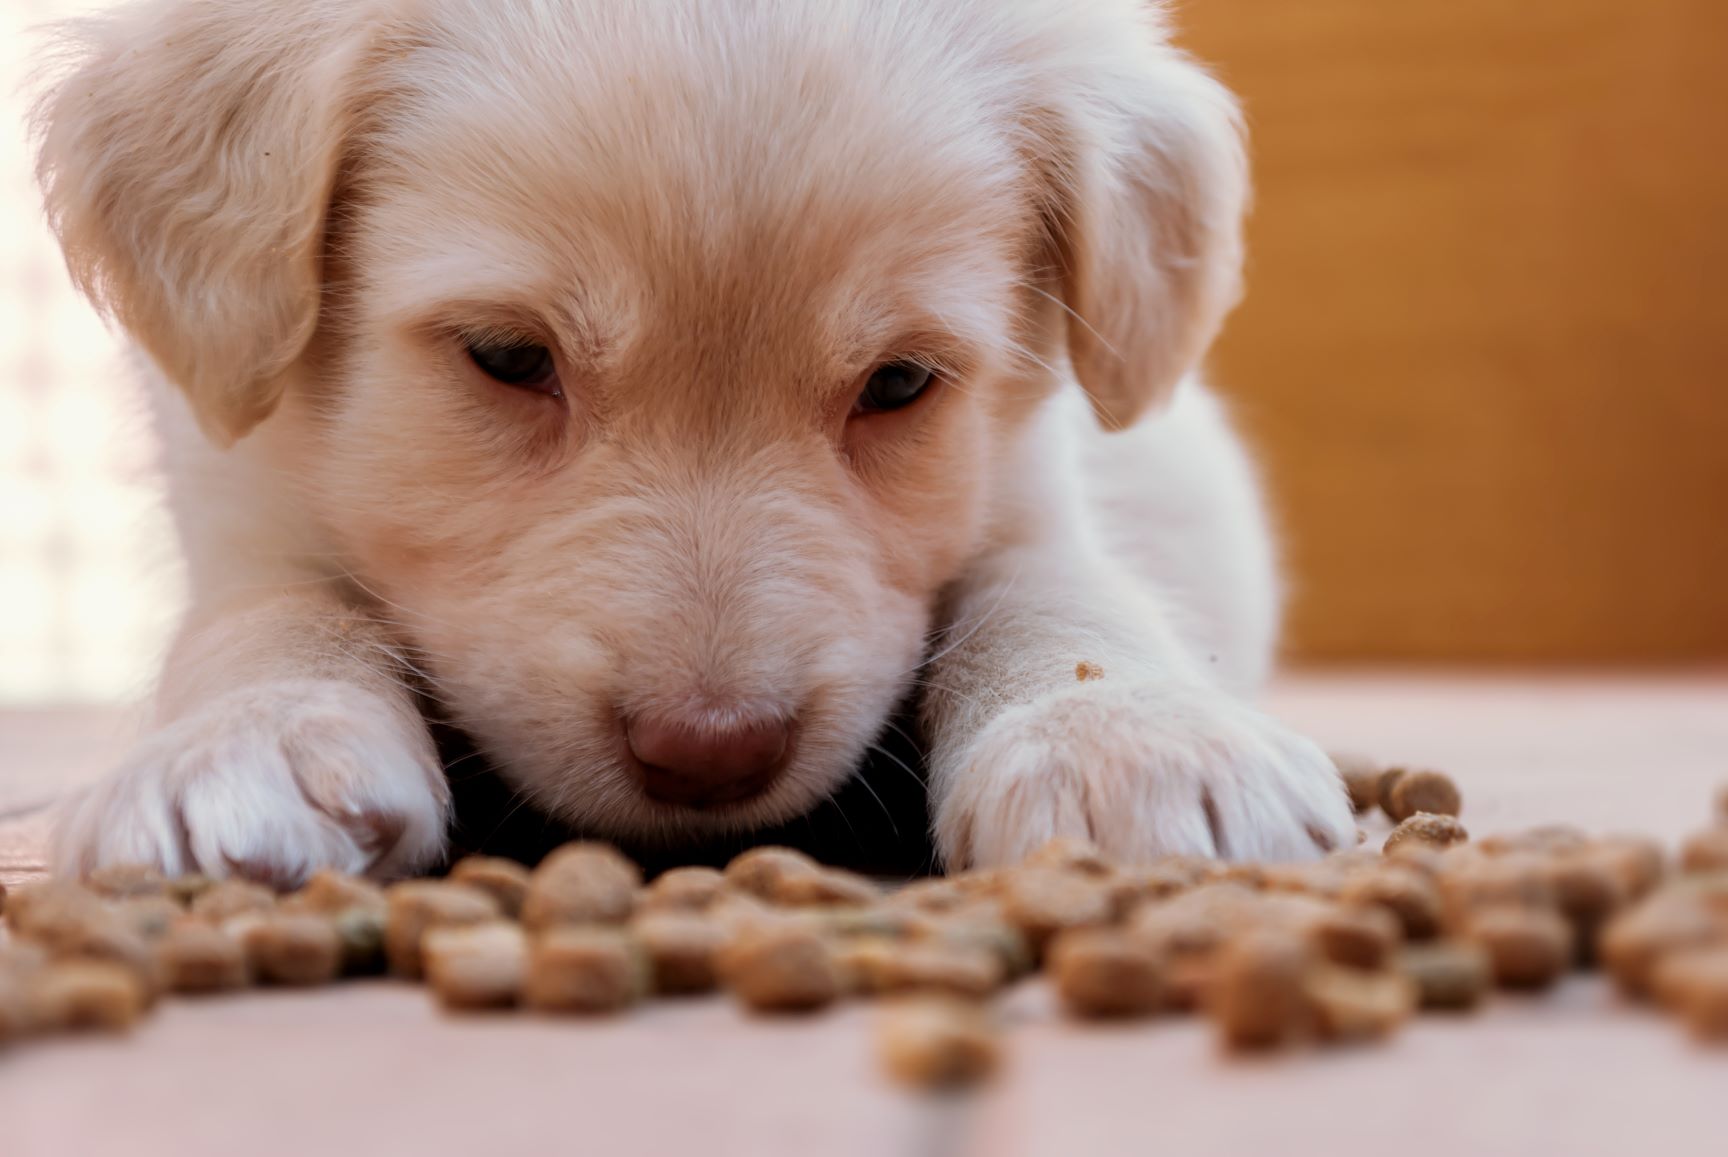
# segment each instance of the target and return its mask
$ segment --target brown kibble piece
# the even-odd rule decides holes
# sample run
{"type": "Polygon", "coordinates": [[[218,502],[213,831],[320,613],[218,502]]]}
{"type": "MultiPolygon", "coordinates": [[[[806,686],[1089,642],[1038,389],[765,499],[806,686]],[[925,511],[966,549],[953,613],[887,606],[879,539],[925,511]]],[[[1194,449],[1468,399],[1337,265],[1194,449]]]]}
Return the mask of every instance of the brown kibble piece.
{"type": "Polygon", "coordinates": [[[1475,1008],[1487,993],[1493,981],[1491,962],[1485,949],[1479,944],[1462,941],[1438,941],[1406,947],[1398,954],[1396,968],[1414,984],[1420,1008],[1457,1011],[1475,1008]]]}
{"type": "Polygon", "coordinates": [[[1107,877],[1115,870],[1112,860],[1093,842],[1075,837],[1061,836],[1050,840],[1025,858],[1025,866],[1051,868],[1075,872],[1088,876],[1107,877]]]}
{"type": "Polygon", "coordinates": [[[1602,963],[1625,994],[1635,997],[1649,995],[1656,968],[1664,957],[1682,951],[1728,943],[1728,920],[1711,910],[1704,898],[1671,887],[1655,893],[1609,920],[1597,942],[1602,963]]]}
{"type": "Polygon", "coordinates": [[[650,962],[654,991],[664,994],[693,994],[711,991],[717,984],[717,958],[729,935],[720,923],[696,912],[670,909],[638,915],[631,926],[650,962]]]}
{"type": "Polygon", "coordinates": [[[97,869],[86,877],[85,883],[94,893],[111,900],[120,900],[135,897],[163,895],[166,885],[165,877],[156,866],[142,864],[116,864],[97,869]]]}
{"type": "Polygon", "coordinates": [[[1360,753],[1331,753],[1332,761],[1344,783],[1354,812],[1361,815],[1379,805],[1380,785],[1385,769],[1379,762],[1360,753]]]}
{"type": "Polygon", "coordinates": [[[1626,903],[1626,884],[1614,865],[1587,849],[1558,853],[1548,860],[1557,908],[1572,926],[1579,964],[1589,964],[1594,958],[1596,941],[1602,925],[1626,903]]]}
{"type": "Polygon", "coordinates": [[[1335,964],[1363,970],[1378,970],[1387,967],[1402,938],[1402,927],[1394,914],[1382,908],[1335,905],[1313,919],[1311,930],[1322,955],[1335,964]]]}
{"type": "Polygon", "coordinates": [[[833,949],[816,931],[792,921],[776,920],[739,930],[718,956],[718,971],[726,987],[748,1006],[759,1011],[808,1011],[830,1004],[842,993],[845,979],[833,949]]]}
{"type": "Polygon", "coordinates": [[[1159,1010],[1164,994],[1164,963],[1158,952],[1142,938],[1116,928],[1083,928],[1062,932],[1052,941],[1047,966],[1058,994],[1070,1014],[1090,1018],[1123,1018],[1149,1015],[1159,1010]]]}
{"type": "Polygon", "coordinates": [[[1728,945],[1721,947],[1675,953],[1664,959],[1656,970],[1654,987],[1663,1004],[1678,1013],[1695,1035],[1704,1040],[1719,1041],[1728,1040],[1728,945]]]}
{"type": "Polygon", "coordinates": [[[1681,871],[1688,874],[1703,874],[1728,872],[1728,826],[1718,826],[1695,834],[1686,840],[1682,848],[1680,860],[1681,871]]]}
{"type": "Polygon", "coordinates": [[[455,862],[448,877],[451,881],[475,887],[492,895],[504,915],[513,920],[519,918],[531,877],[528,869],[516,861],[497,857],[473,855],[455,862]]]}
{"type": "Polygon", "coordinates": [[[194,899],[190,911],[196,916],[219,924],[239,915],[255,912],[267,912],[276,906],[278,896],[271,890],[261,885],[241,880],[224,880],[213,884],[194,899]]]}
{"type": "Polygon", "coordinates": [[[1376,802],[1389,817],[1392,809],[1391,796],[1393,791],[1403,776],[1407,774],[1407,770],[1401,767],[1389,767],[1383,770],[1377,786],[1376,797],[1376,802]]]}
{"type": "Polygon", "coordinates": [[[307,914],[273,912],[263,915],[244,929],[242,941],[252,972],[260,982],[288,986],[314,986],[332,983],[341,972],[343,946],[331,921],[324,917],[307,914]]]}
{"type": "Polygon", "coordinates": [[[421,938],[432,927],[472,925],[497,920],[502,914],[491,894],[469,886],[440,881],[416,880],[397,884],[387,890],[388,909],[384,931],[384,948],[390,971],[399,976],[412,979],[422,976],[421,938]]]}
{"type": "Polygon", "coordinates": [[[1014,872],[1005,883],[1002,896],[1004,914],[1027,938],[1035,953],[1041,957],[1045,943],[1057,932],[1070,928],[1107,924],[1115,917],[1114,902],[1108,888],[1099,880],[1073,872],[1041,867],[1030,867],[1014,872]]]}
{"type": "Polygon", "coordinates": [[[185,916],[185,912],[179,904],[164,893],[130,898],[111,904],[111,911],[119,923],[147,941],[153,941],[164,935],[173,924],[185,916]]]}
{"type": "Polygon", "coordinates": [[[1337,897],[1341,903],[1365,907],[1376,907],[1391,913],[1401,924],[1405,938],[1411,940],[1428,939],[1438,934],[1442,917],[1441,895],[1430,877],[1401,862],[1391,862],[1357,874],[1344,884],[1337,897]]]}
{"type": "Polygon", "coordinates": [[[1425,813],[1417,813],[1405,819],[1387,836],[1383,850],[1386,855],[1396,855],[1401,848],[1412,844],[1435,848],[1445,848],[1468,840],[1467,830],[1455,817],[1425,813]]]}
{"type": "Polygon", "coordinates": [[[887,1072],[899,1082],[921,1089],[950,1089],[973,1085],[991,1076],[1000,1066],[1001,1042],[986,1012],[975,1004],[949,997],[921,995],[899,998],[884,1008],[878,1027],[878,1048],[887,1072]]]}
{"type": "Polygon", "coordinates": [[[1321,965],[1309,969],[1302,982],[1308,1015],[1322,1040],[1351,1041],[1381,1039],[1390,1035],[1409,1019],[1417,1004],[1416,985],[1402,973],[1370,971],[1333,965],[1321,965]]]}
{"type": "Polygon", "coordinates": [[[1103,679],[1106,671],[1098,664],[1083,660],[1076,663],[1075,672],[1076,680],[1083,683],[1103,679]]]}
{"type": "Polygon", "coordinates": [[[366,909],[382,913],[386,910],[388,903],[384,890],[374,883],[359,877],[325,869],[314,873],[302,889],[282,901],[282,905],[296,910],[333,917],[355,908],[366,909]]]}
{"type": "Polygon", "coordinates": [[[815,874],[823,870],[817,862],[802,852],[780,846],[763,846],[746,851],[732,860],[725,869],[724,878],[729,885],[765,900],[773,901],[785,880],[790,876],[815,874]]]}
{"type": "Polygon", "coordinates": [[[512,922],[496,921],[488,923],[430,928],[423,938],[421,949],[427,982],[446,1009],[469,1010],[509,1007],[517,1003],[523,989],[527,967],[528,941],[520,926],[512,922]]]}
{"type": "Polygon", "coordinates": [[[1645,897],[1661,883],[1668,871],[1667,857],[1660,842],[1640,837],[1612,836],[1592,842],[1592,854],[1599,857],[1619,874],[1628,902],[1636,901],[1645,897]]]}
{"type": "Polygon", "coordinates": [[[385,945],[388,908],[382,911],[369,907],[355,906],[329,918],[342,946],[343,974],[352,976],[377,974],[386,968],[385,945]]]}
{"type": "Polygon", "coordinates": [[[1571,926],[1553,909],[1501,905],[1472,911],[1464,930],[1465,935],[1486,950],[1495,980],[1502,988],[1537,989],[1551,986],[1569,969],[1574,957],[1571,926]]]}
{"type": "Polygon", "coordinates": [[[716,869],[704,866],[691,866],[671,869],[663,873],[648,885],[639,898],[639,908],[653,911],[670,910],[704,911],[722,895],[726,886],[724,875],[716,869]]]}
{"type": "Polygon", "coordinates": [[[568,844],[552,853],[532,874],[520,910],[521,922],[531,931],[542,931],[561,926],[625,923],[634,909],[636,891],[641,885],[640,869],[615,849],[605,844],[581,842],[568,844]]]}
{"type": "Polygon", "coordinates": [[[540,936],[530,945],[522,997],[524,1005],[546,1012],[596,1014],[616,1012],[637,1003],[649,989],[649,964],[640,944],[622,929],[610,927],[559,927],[540,936]]]}
{"type": "Polygon", "coordinates": [[[39,1027],[60,1031],[127,1031],[135,1024],[149,1003],[145,988],[133,970],[107,960],[67,960],[50,963],[32,978],[28,991],[31,1021],[39,1027]]]}
{"type": "Polygon", "coordinates": [[[78,933],[87,926],[106,917],[106,908],[94,893],[77,883],[61,880],[46,880],[22,887],[11,895],[5,913],[6,926],[17,936],[51,944],[78,933]]]}
{"type": "Polygon", "coordinates": [[[251,972],[245,949],[239,940],[212,924],[197,919],[182,919],[174,924],[155,946],[157,957],[161,964],[164,985],[170,991],[185,995],[216,993],[244,988],[251,983],[251,972]]]}
{"type": "Polygon", "coordinates": [[[165,893],[185,908],[189,909],[199,896],[214,886],[215,882],[205,875],[195,873],[171,878],[166,882],[165,893]]]}
{"type": "Polygon", "coordinates": [[[867,937],[840,946],[838,957],[855,990],[873,994],[920,992],[940,992],[959,997],[982,999],[1001,989],[1007,973],[1000,958],[988,946],[929,941],[903,943],[867,937]]]}
{"type": "Polygon", "coordinates": [[[1456,784],[1447,776],[1437,771],[1408,771],[1394,780],[1382,805],[1393,822],[1401,822],[1419,813],[1457,817],[1461,813],[1462,799],[1456,784]]]}
{"type": "Polygon", "coordinates": [[[1306,1032],[1309,1013],[1303,982],[1314,960],[1306,939],[1287,931],[1256,929],[1234,937],[1216,955],[1204,1007],[1228,1046],[1239,1049],[1275,1048],[1306,1032]]]}
{"type": "Polygon", "coordinates": [[[857,873],[837,869],[825,868],[813,873],[792,872],[776,881],[773,899],[780,904],[790,906],[861,906],[874,903],[881,898],[881,890],[873,881],[857,873]]]}

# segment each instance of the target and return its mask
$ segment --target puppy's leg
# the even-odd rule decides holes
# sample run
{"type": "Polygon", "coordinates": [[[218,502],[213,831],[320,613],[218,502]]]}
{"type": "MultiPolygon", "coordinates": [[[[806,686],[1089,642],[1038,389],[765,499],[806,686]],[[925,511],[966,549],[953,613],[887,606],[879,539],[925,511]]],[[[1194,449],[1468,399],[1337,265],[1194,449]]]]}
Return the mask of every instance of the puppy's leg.
{"type": "Polygon", "coordinates": [[[1155,432],[1140,448],[1137,467],[1150,504],[1173,503],[1173,513],[1134,528],[1111,522],[1133,512],[1103,510],[1110,496],[1081,482],[1097,448],[1058,404],[1013,474],[1018,487],[1007,496],[1013,533],[975,567],[952,596],[947,630],[930,668],[924,723],[931,745],[932,805],[939,849],[950,868],[1010,864],[1058,834],[1087,837],[1125,859],[1184,853],[1232,858],[1305,859],[1353,842],[1355,828],[1338,777],[1322,750],[1256,710],[1233,692],[1263,666],[1271,641],[1270,549],[1249,550],[1260,525],[1249,486],[1232,495],[1212,451],[1147,461],[1144,454],[1228,436],[1220,417],[1193,409],[1162,419],[1195,427],[1155,432]],[[1222,619],[1254,620],[1266,621],[1258,631],[1222,619]]]}
{"type": "Polygon", "coordinates": [[[431,740],[409,692],[387,673],[387,640],[333,594],[314,585],[259,594],[194,614],[178,640],[163,676],[156,729],[111,776],[69,804],[56,833],[56,868],[67,873],[85,872],[107,863],[150,862],[170,872],[198,871],[214,876],[240,875],[287,886],[322,866],[384,876],[405,873],[435,860],[443,845],[449,794],[431,740]]]}

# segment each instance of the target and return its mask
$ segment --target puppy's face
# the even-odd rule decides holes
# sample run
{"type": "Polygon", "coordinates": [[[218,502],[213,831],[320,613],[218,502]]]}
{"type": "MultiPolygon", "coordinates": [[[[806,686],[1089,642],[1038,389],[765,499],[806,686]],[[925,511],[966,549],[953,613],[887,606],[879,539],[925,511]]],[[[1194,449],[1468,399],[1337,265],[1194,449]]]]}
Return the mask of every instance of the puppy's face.
{"type": "Polygon", "coordinates": [[[1081,16],[1055,0],[506,6],[463,0],[302,8],[268,52],[221,22],[242,5],[146,4],[176,36],[116,27],[111,109],[90,75],[72,79],[50,116],[44,155],[51,205],[74,266],[188,392],[217,437],[237,435],[273,409],[309,502],[352,571],[408,636],[442,704],[540,805],[604,834],[660,838],[787,819],[837,790],[911,683],[940,592],[994,534],[992,501],[1026,418],[1068,356],[1107,420],[1130,418],[1193,360],[1229,298],[1241,184],[1227,99],[1168,50],[1140,4],[1108,0],[1081,16]],[[142,70],[209,77],[211,53],[242,81],[221,156],[175,157],[196,134],[167,134],[134,108],[142,70]],[[200,162],[223,179],[202,232],[165,208],[155,228],[115,229],[103,183],[166,199],[200,162]],[[288,256],[251,272],[179,254],[226,246],[288,256]],[[301,90],[259,89],[292,73],[297,51],[301,90]],[[146,139],[112,159],[127,130],[146,139]]]}

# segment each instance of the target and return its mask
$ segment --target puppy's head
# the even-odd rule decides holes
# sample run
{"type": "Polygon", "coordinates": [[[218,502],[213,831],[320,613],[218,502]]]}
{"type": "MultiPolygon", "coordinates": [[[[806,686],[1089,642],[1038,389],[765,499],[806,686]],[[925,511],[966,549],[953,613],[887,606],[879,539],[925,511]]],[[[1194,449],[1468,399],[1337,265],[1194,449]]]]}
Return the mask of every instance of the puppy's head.
{"type": "Polygon", "coordinates": [[[262,438],[291,457],[302,502],[421,656],[439,698],[532,798],[594,831],[641,837],[753,825],[793,816],[837,789],[913,680],[937,595],[985,545],[1017,530],[990,502],[1005,472],[1024,470],[1026,416],[1072,370],[1106,425],[1124,425],[1171,388],[1205,348],[1235,293],[1244,180],[1231,101],[1167,43],[1154,6],[1126,0],[796,0],[502,5],[476,0],[152,0],[85,27],[77,71],[42,105],[42,174],[50,212],[75,276],[185,392],[212,439],[262,438]]]}

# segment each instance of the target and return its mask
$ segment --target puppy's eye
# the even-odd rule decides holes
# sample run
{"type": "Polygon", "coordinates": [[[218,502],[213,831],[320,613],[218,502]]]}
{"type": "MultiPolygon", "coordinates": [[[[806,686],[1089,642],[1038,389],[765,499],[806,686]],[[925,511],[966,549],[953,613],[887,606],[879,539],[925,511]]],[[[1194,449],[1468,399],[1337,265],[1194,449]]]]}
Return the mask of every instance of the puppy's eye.
{"type": "Polygon", "coordinates": [[[869,414],[893,411],[909,406],[927,391],[936,377],[935,372],[928,367],[909,361],[888,362],[877,368],[868,379],[854,406],[854,414],[869,414]]]}
{"type": "Polygon", "coordinates": [[[496,381],[504,384],[557,396],[561,393],[555,362],[547,346],[527,342],[507,344],[476,342],[468,345],[468,354],[478,368],[496,381]]]}

